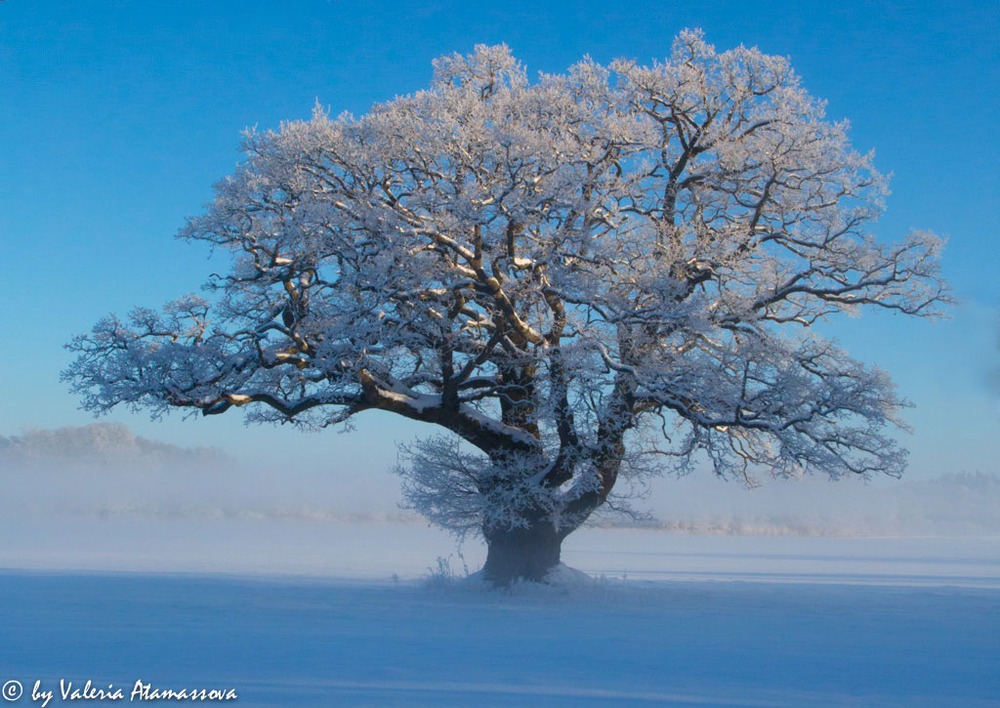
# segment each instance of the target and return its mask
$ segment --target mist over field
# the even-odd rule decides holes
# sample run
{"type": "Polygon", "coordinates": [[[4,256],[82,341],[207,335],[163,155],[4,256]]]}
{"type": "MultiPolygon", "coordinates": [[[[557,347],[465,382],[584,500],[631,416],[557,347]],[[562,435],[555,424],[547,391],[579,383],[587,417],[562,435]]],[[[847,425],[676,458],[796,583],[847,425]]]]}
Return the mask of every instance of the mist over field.
{"type": "MultiPolygon", "coordinates": [[[[136,436],[123,425],[97,423],[82,427],[30,431],[0,439],[0,507],[7,517],[60,519],[195,520],[278,520],[336,524],[389,521],[424,525],[423,519],[400,507],[399,480],[384,469],[353,470],[337,469],[336,439],[331,436],[331,460],[327,465],[299,464],[291,453],[286,467],[241,461],[212,448],[184,448],[136,436]]],[[[646,515],[638,520],[609,513],[600,514],[590,526],[637,526],[666,532],[717,535],[861,536],[991,535],[1000,533],[1000,478],[996,473],[943,471],[937,478],[876,479],[869,482],[848,477],[835,482],[815,476],[796,480],[766,479],[755,490],[705,473],[654,479],[648,496],[631,500],[631,506],[646,515]]],[[[15,545],[19,539],[7,537],[6,544],[15,545]]]]}

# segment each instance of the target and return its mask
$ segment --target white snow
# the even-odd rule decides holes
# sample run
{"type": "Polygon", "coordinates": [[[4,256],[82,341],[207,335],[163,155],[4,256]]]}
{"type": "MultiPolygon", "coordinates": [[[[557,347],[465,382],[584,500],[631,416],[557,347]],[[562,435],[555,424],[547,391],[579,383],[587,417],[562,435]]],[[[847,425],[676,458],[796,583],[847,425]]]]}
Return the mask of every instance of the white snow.
{"type": "MultiPolygon", "coordinates": [[[[55,686],[60,678],[130,689],[138,679],[165,688],[235,688],[239,706],[318,705],[747,705],[986,706],[1000,697],[1000,576],[996,540],[969,545],[915,541],[840,544],[816,537],[792,544],[782,538],[686,537],[658,532],[588,531],[566,554],[566,560],[593,573],[588,583],[563,568],[557,586],[494,591],[438,573],[429,580],[410,579],[429,572],[430,538],[419,526],[312,527],[316,537],[294,556],[281,560],[282,543],[308,540],[308,527],[297,532],[267,523],[279,537],[259,546],[270,534],[245,521],[219,537],[223,524],[203,524],[171,539],[161,527],[89,557],[98,565],[137,573],[0,570],[0,624],[5,630],[0,652],[0,679],[55,686]],[[311,565],[326,548],[328,563],[311,565]],[[318,577],[295,575],[311,569],[318,577]]],[[[62,561],[101,536],[96,530],[88,538],[68,538],[62,561]]],[[[112,522],[104,540],[132,531],[112,522]]]]}
{"type": "Polygon", "coordinates": [[[1000,690],[1000,538],[871,538],[693,535],[646,529],[588,529],[569,537],[554,586],[490,590],[462,577],[484,560],[481,547],[469,543],[460,556],[447,536],[417,521],[286,518],[93,516],[45,518],[31,514],[0,519],[0,627],[0,678],[57,690],[59,679],[123,688],[126,698],[138,680],[166,689],[236,689],[239,706],[328,705],[507,706],[736,705],[995,706],[1000,690]]]}

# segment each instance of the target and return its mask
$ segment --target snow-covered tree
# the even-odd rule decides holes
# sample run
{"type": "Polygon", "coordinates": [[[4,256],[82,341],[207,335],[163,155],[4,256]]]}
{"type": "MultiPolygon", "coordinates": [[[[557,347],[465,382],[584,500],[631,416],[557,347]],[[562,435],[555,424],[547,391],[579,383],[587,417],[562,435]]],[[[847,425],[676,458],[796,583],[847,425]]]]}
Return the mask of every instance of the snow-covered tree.
{"type": "Polygon", "coordinates": [[[478,46],[472,54],[438,59],[429,89],[378,105],[359,118],[316,111],[311,120],[286,123],[276,132],[248,133],[243,165],[221,182],[206,213],[190,220],[180,235],[233,253],[229,274],[211,276],[207,298],[184,296],[160,312],[138,308],[128,318],[108,317],[68,345],[78,356],[64,374],[90,411],[104,412],[121,403],[160,414],[173,407],[199,409],[207,416],[244,406],[249,420],[329,427],[374,408],[437,426],[438,433],[403,450],[406,499],[432,521],[457,532],[480,532],[489,547],[484,574],[495,583],[541,578],[559,561],[561,541],[605,503],[620,477],[708,463],[719,476],[748,478],[761,468],[773,474],[899,475],[906,457],[889,433],[903,404],[884,371],[855,361],[811,327],[829,316],[869,306],[927,318],[949,297],[938,275],[939,239],[923,232],[886,244],[868,231],[882,207],[887,181],[847,141],[845,124],[825,121],[823,105],[802,89],[787,60],[742,47],[719,53],[694,30],[677,37],[668,60],[645,67],[623,59],[604,67],[590,60],[532,82],[505,46],[478,46]]]}

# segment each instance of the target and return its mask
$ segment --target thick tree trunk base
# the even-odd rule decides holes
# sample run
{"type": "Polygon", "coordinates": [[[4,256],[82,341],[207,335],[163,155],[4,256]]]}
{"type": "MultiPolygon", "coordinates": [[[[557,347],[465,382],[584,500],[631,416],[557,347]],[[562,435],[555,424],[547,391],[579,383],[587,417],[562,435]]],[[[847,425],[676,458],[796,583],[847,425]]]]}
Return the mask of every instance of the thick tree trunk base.
{"type": "Polygon", "coordinates": [[[495,531],[487,535],[488,552],[483,571],[485,581],[498,586],[507,586],[516,581],[545,582],[547,575],[559,565],[560,561],[561,544],[564,536],[559,534],[550,525],[525,529],[519,528],[495,531]]]}

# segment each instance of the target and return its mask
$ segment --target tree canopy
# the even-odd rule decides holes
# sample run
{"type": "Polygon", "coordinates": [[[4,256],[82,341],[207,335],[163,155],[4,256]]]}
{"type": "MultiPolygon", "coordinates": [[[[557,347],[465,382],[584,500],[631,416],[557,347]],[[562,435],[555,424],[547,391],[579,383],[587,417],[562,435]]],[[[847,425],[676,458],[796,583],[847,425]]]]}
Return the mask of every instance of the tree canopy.
{"type": "MultiPolygon", "coordinates": [[[[492,549],[510,541],[510,533],[546,527],[559,542],[607,499],[620,476],[652,467],[683,470],[703,459],[720,475],[747,478],[760,468],[776,474],[900,474],[906,457],[889,432],[904,403],[883,371],[855,360],[811,326],[835,314],[872,306],[927,318],[949,299],[937,269],[941,240],[921,231],[889,244],[869,231],[887,192],[885,178],[848,143],[846,124],[826,121],[823,104],[803,90],[787,60],[742,47],[719,53],[695,30],[678,35],[669,58],[646,67],[624,59],[603,67],[587,58],[565,72],[531,80],[505,46],[477,46],[473,53],[438,59],[429,89],[379,104],[361,118],[316,110],[312,119],[246,135],[244,163],[216,186],[215,200],[179,234],[233,253],[231,271],[209,278],[206,297],[186,296],[158,311],[137,308],[127,318],[107,317],[68,346],[78,357],[64,374],[89,410],[104,412],[121,403],[157,414],[178,406],[213,415],[241,406],[250,420],[327,427],[374,408],[436,425],[441,433],[409,446],[402,469],[408,500],[429,518],[451,529],[482,532],[492,549]]],[[[535,571],[495,569],[495,575],[533,576],[535,571]]]]}

